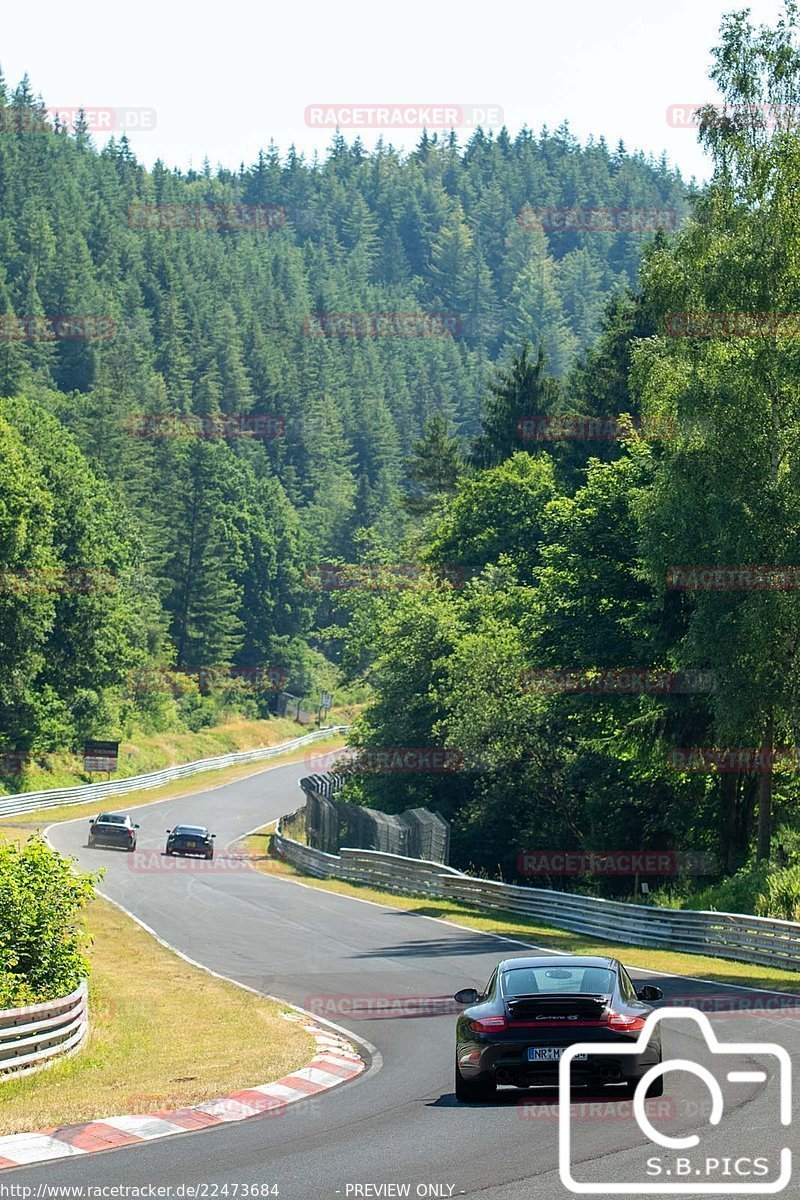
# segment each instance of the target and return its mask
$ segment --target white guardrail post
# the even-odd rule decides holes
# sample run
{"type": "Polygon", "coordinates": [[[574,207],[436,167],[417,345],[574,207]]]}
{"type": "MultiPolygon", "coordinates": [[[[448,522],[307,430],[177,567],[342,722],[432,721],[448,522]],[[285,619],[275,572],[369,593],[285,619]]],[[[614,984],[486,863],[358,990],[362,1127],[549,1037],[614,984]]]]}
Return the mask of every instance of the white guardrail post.
{"type": "Polygon", "coordinates": [[[338,855],[327,854],[283,836],[278,822],[274,842],[276,852],[302,870],[319,877],[332,876],[402,894],[432,895],[539,919],[548,926],[641,947],[669,947],[720,958],[800,971],[800,923],[732,913],[666,909],[510,884],[472,877],[446,865],[374,851],[343,847],[338,855]]]}
{"type": "Polygon", "coordinates": [[[88,1036],[87,985],[85,979],[69,996],[24,1007],[0,1011],[0,1082],[42,1070],[77,1050],[88,1036]]]}
{"type": "Polygon", "coordinates": [[[335,734],[347,732],[350,726],[332,726],[320,729],[280,745],[233,752],[223,755],[165,768],[146,774],[67,788],[29,792],[0,796],[0,817],[22,814],[44,808],[78,804],[157,787],[169,782],[203,772],[258,761],[272,757],[335,734]]]}

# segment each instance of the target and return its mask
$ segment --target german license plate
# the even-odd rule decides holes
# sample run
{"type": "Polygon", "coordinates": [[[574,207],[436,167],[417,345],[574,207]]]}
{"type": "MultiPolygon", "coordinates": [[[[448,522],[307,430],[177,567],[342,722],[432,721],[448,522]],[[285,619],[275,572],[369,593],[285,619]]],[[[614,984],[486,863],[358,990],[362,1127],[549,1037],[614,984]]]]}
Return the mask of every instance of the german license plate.
{"type": "Polygon", "coordinates": [[[195,849],[197,845],[197,843],[193,841],[188,841],[186,844],[188,849],[195,849]]]}
{"type": "MultiPolygon", "coordinates": [[[[529,1047],[527,1053],[529,1061],[540,1062],[546,1062],[559,1061],[563,1054],[565,1049],[564,1047],[529,1047]]],[[[587,1054],[578,1054],[574,1056],[575,1061],[587,1061],[587,1054]]]]}

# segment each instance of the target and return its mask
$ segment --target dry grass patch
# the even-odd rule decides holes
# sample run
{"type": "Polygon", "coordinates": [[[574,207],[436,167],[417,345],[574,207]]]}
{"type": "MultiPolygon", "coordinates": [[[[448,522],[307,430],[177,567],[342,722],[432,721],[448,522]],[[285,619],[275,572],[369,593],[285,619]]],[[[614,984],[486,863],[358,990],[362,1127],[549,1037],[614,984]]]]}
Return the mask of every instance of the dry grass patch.
{"type": "MultiPolygon", "coordinates": [[[[196,731],[169,731],[148,735],[138,734],[133,742],[124,741],[120,744],[119,768],[114,777],[120,779],[227,753],[277,745],[314,731],[315,726],[303,726],[289,717],[258,720],[235,717],[221,724],[196,731]]],[[[85,785],[91,779],[83,773],[79,756],[44,755],[43,765],[34,757],[24,775],[24,790],[31,791],[85,785]]],[[[327,719],[328,724],[347,724],[350,718],[348,709],[339,709],[330,713],[327,719]]],[[[16,791],[20,783],[3,777],[0,796],[16,791]]]]}
{"type": "Polygon", "coordinates": [[[135,1112],[155,1112],[220,1097],[244,1087],[270,1082],[306,1064],[316,1051],[314,1039],[301,1028],[281,1016],[281,1006],[218,979],[189,964],[165,948],[111,904],[99,898],[88,907],[88,924],[92,933],[90,995],[90,1040],[80,1053],[49,1070],[20,1080],[0,1083],[0,1135],[135,1112]]]}
{"type": "MultiPolygon", "coordinates": [[[[26,834],[58,822],[90,817],[99,811],[129,811],[136,807],[181,796],[197,794],[278,766],[302,760],[309,753],[325,753],[346,745],[342,735],[331,736],[262,761],[205,772],[152,789],[145,789],[110,798],[105,801],[96,800],[77,805],[64,805],[0,819],[0,836],[15,837],[15,831],[24,830],[26,834]]],[[[276,743],[291,738],[281,738],[276,743]]]]}

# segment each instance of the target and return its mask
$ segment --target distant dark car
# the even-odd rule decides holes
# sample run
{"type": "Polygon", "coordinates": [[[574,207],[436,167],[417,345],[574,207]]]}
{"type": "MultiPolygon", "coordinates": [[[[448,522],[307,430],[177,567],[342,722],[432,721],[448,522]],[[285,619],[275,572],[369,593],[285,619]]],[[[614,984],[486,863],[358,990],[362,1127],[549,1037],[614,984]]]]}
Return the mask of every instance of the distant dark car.
{"type": "Polygon", "coordinates": [[[103,813],[91,819],[87,845],[91,848],[100,845],[113,846],[130,851],[135,850],[137,841],[136,832],[140,825],[134,823],[129,815],[120,813],[103,813]]]}
{"type": "MultiPolygon", "coordinates": [[[[570,1077],[576,1089],[631,1095],[643,1074],[662,1060],[659,1027],[641,1054],[615,1056],[606,1052],[610,1042],[635,1043],[652,1008],[648,1002],[662,998],[659,987],[645,985],[636,990],[623,965],[617,959],[591,956],[513,958],[500,961],[482,994],[469,987],[455,994],[456,1002],[469,1005],[457,1019],[455,1078],[456,1097],[462,1101],[491,1099],[498,1085],[553,1088],[558,1086],[559,1061],[564,1049],[578,1042],[602,1042],[603,1056],[572,1060],[570,1077]]],[[[648,1088],[648,1097],[663,1094],[663,1076],[658,1076],[648,1088]]]]}
{"type": "Polygon", "coordinates": [[[185,825],[180,825],[171,830],[167,830],[166,855],[197,855],[213,860],[214,850],[213,840],[215,836],[204,827],[185,825]]]}

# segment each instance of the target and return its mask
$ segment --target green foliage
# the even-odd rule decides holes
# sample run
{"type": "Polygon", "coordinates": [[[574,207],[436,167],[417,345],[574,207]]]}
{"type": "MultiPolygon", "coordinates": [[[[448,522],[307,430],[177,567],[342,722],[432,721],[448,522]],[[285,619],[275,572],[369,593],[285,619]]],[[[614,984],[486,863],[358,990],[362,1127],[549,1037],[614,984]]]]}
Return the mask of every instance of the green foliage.
{"type": "Polygon", "coordinates": [[[429,561],[442,567],[461,571],[468,576],[500,561],[504,556],[512,560],[521,579],[529,580],[538,561],[545,511],[556,490],[552,461],[546,456],[535,458],[525,453],[519,453],[498,466],[479,473],[461,484],[457,495],[431,537],[426,556],[429,561]]]}
{"type": "Polygon", "coordinates": [[[0,1008],[13,1007],[68,995],[88,973],[89,965],[84,952],[87,939],[80,915],[94,891],[95,876],[75,872],[73,863],[50,848],[41,837],[31,837],[21,848],[9,842],[0,842],[0,1008]]]}
{"type": "Polygon", "coordinates": [[[545,351],[540,346],[535,362],[530,358],[530,345],[526,340],[520,352],[512,355],[509,367],[500,370],[496,379],[490,383],[481,419],[482,433],[475,443],[473,450],[474,461],[481,466],[496,465],[520,450],[530,450],[536,448],[526,433],[537,418],[550,415],[560,407],[561,390],[556,380],[545,373],[545,351]]]}
{"type": "Polygon", "coordinates": [[[652,893],[651,900],[657,905],[679,909],[683,908],[702,911],[737,912],[776,916],[777,914],[757,911],[759,894],[766,888],[770,869],[766,863],[750,863],[725,879],[700,889],[691,887],[687,880],[678,886],[672,885],[652,893]]]}
{"type": "Polygon", "coordinates": [[[796,922],[800,921],[800,864],[768,874],[765,881],[766,888],[764,893],[759,894],[756,905],[756,912],[760,915],[796,922]]]}
{"type": "Polygon", "coordinates": [[[720,881],[700,887],[693,886],[689,878],[684,878],[679,885],[656,891],[649,897],[654,903],[671,907],[728,912],[744,912],[781,920],[800,921],[800,830],[796,825],[777,828],[775,838],[780,852],[770,860],[758,860],[754,857],[732,875],[720,881]]]}
{"type": "MultiPolygon", "coordinates": [[[[0,566],[14,570],[80,566],[109,570],[120,586],[107,596],[0,595],[0,729],[27,744],[59,741],[139,719],[203,727],[223,710],[262,711],[263,699],[227,683],[159,697],[132,698],[125,678],[133,666],[284,665],[299,696],[338,688],[331,659],[341,656],[348,687],[376,689],[353,739],[359,747],[453,747],[464,755],[459,772],[354,776],[347,794],[393,812],[426,803],[452,819],[454,856],[461,864],[514,876],[518,852],[534,849],[679,849],[716,851],[729,877],[698,894],[683,880],[666,901],[797,915],[798,784],[790,772],[678,773],[667,762],[671,747],[782,744],[799,728],[798,592],[680,592],[666,585],[671,566],[795,565],[800,559],[800,422],[797,338],[674,337],[672,313],[797,311],[800,64],[793,4],[775,30],[753,30],[745,13],[725,18],[713,72],[727,111],[705,110],[700,135],[715,160],[712,184],[696,198],[665,165],[575,140],[568,131],[473,136],[466,145],[427,134],[407,158],[382,144],[371,154],[337,136],[324,163],[270,152],[239,172],[145,172],[122,141],[96,153],[85,135],[0,136],[0,315],[56,313],[69,303],[116,319],[117,337],[79,346],[35,340],[4,344],[0,366],[0,566]],[[270,232],[131,229],[131,204],[277,204],[288,220],[270,232]],[[713,671],[716,689],[695,694],[583,694],[526,685],[533,671],[713,671]],[[143,411],[166,415],[275,413],[285,421],[284,437],[132,438],[129,422],[143,411]],[[574,206],[668,208],[691,219],[672,237],[545,228],[536,211],[574,206]],[[314,596],[303,576],[307,562],[427,566],[416,585],[314,596]],[[316,314],[449,313],[451,332],[435,337],[345,337],[315,327],[316,314]],[[532,418],[570,414],[614,419],[629,413],[632,428],[614,441],[536,443],[532,418]],[[782,859],[769,858],[772,820],[784,823],[782,859]]],[[[10,101],[18,112],[36,106],[25,84],[10,101]]]]}
{"type": "Polygon", "coordinates": [[[147,606],[137,598],[136,579],[138,551],[129,522],[115,503],[111,489],[92,470],[70,436],[39,406],[20,400],[0,400],[0,446],[7,532],[0,545],[3,585],[0,595],[0,654],[7,656],[0,689],[0,727],[13,747],[39,745],[61,749],[106,721],[105,697],[145,655],[147,606]]]}
{"type": "MultiPolygon", "coordinates": [[[[370,153],[337,137],[323,163],[270,150],[237,171],[146,171],[123,138],[96,149],[86,129],[23,131],[42,122],[42,107],[26,79],[10,95],[0,87],[0,319],[91,315],[107,319],[113,336],[87,339],[0,336],[0,569],[108,570],[114,590],[68,595],[0,594],[0,746],[58,748],[133,728],[202,727],[229,707],[264,713],[265,697],[228,688],[206,694],[137,689],[131,683],[141,669],[273,666],[287,669],[289,690],[302,695],[318,687],[307,656],[314,624],[328,619],[328,605],[303,582],[308,561],[356,560],[373,541],[395,556],[422,519],[433,519],[464,473],[464,449],[479,432],[480,401],[487,372],[523,338],[545,346],[550,371],[563,376],[594,334],[599,314],[620,282],[633,285],[646,235],[612,238],[572,228],[548,233],[519,215],[538,206],[569,207],[578,191],[590,205],[689,208],[689,195],[679,175],[638,155],[611,155],[603,142],[580,147],[567,133],[475,134],[466,145],[434,134],[407,157],[383,144],[370,153]],[[447,314],[449,331],[438,336],[354,337],[317,329],[315,314],[447,314]],[[204,437],[147,436],[147,418],[205,418],[204,437]],[[234,213],[231,228],[172,227],[187,209],[193,214],[234,213]],[[236,437],[239,418],[272,413],[284,426],[278,437],[258,430],[236,437]],[[276,219],[266,228],[236,228],[237,206],[266,206],[276,219]]],[[[487,552],[495,557],[507,540],[499,536],[487,552]]],[[[543,393],[556,389],[538,366],[543,393]]]]}
{"type": "Polygon", "coordinates": [[[437,502],[454,494],[458,480],[465,470],[459,440],[450,435],[448,421],[437,412],[429,418],[424,426],[422,438],[414,443],[412,456],[406,463],[406,476],[416,490],[404,497],[404,504],[408,512],[418,515],[429,514],[435,507],[437,502]]]}
{"type": "MultiPolygon", "coordinates": [[[[777,747],[795,744],[799,726],[798,589],[679,591],[668,580],[672,566],[793,566],[800,561],[798,342],[796,336],[675,336],[674,313],[793,313],[797,309],[800,219],[798,215],[800,76],[796,8],[790,4],[776,30],[754,30],[743,13],[725,19],[713,74],[723,93],[726,112],[706,111],[700,133],[714,155],[714,180],[697,204],[693,221],[673,239],[658,235],[644,254],[638,287],[619,292],[603,315],[579,304],[577,280],[592,281],[594,264],[575,246],[556,288],[564,314],[601,334],[567,374],[558,365],[559,318],[554,309],[545,338],[536,325],[554,302],[551,250],[536,223],[506,239],[507,263],[515,277],[510,296],[547,352],[533,360],[518,328],[506,364],[488,388],[471,473],[428,522],[415,543],[423,562],[466,568],[466,587],[402,600],[372,599],[355,603],[346,654],[349,669],[366,671],[378,693],[360,723],[359,742],[376,748],[401,744],[461,749],[467,766],[445,778],[362,778],[354,792],[394,811],[423,800],[452,819],[455,862],[515,876],[517,854],[525,850],[689,850],[715,853],[727,878],[698,892],[684,879],[667,894],[667,901],[797,917],[798,878],[793,846],[800,830],[800,796],[795,770],[677,771],[669,755],[675,747],[777,747]],[[550,443],[547,452],[520,437],[521,418],[557,413],[632,417],[627,433],[603,444],[550,443]],[[568,671],[592,678],[634,670],[677,683],[681,672],[695,672],[707,685],[662,691],[612,685],[596,691],[552,683],[568,671]],[[780,858],[770,857],[772,820],[783,822],[780,858]],[[545,374],[545,358],[560,378],[545,374]]],[[[579,886],[628,894],[631,880],[590,880],[579,886]]],[[[565,887],[567,879],[533,881],[565,887]]]]}
{"type": "MultiPolygon", "coordinates": [[[[643,283],[661,334],[644,342],[635,350],[633,378],[646,414],[671,413],[678,431],[661,460],[651,493],[642,500],[645,554],[651,578],[662,593],[670,566],[780,566],[800,562],[800,536],[796,517],[800,500],[797,448],[799,413],[796,384],[800,353],[796,337],[764,336],[669,337],[671,313],[785,313],[796,306],[800,225],[795,198],[800,166],[797,138],[788,114],[797,112],[800,101],[800,54],[796,46],[796,11],[791,4],[776,30],[754,30],[743,12],[726,18],[712,76],[723,93],[725,113],[705,110],[700,135],[714,157],[714,177],[693,224],[670,246],[653,252],[643,269],[643,283]]],[[[798,721],[798,666],[795,644],[800,608],[797,591],[701,591],[685,599],[686,631],[679,651],[690,658],[702,654],[718,675],[713,704],[716,731],[725,744],[771,748],[792,737],[798,721]]],[[[771,770],[760,778],[758,856],[769,856],[773,779],[771,770]]]]}

